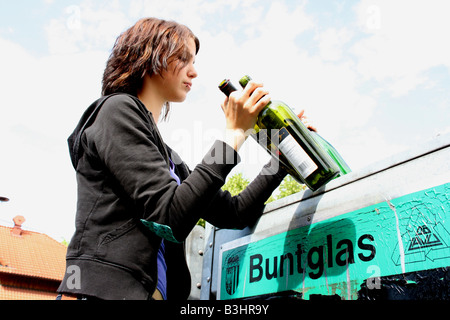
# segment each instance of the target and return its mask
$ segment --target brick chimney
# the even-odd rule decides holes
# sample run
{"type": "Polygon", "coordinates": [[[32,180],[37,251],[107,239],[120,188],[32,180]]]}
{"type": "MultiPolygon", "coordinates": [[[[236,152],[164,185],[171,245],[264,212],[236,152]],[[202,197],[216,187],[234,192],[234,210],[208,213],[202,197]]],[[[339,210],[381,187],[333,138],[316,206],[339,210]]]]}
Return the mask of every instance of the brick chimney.
{"type": "Polygon", "coordinates": [[[15,225],[14,226],[11,231],[11,235],[21,237],[22,231],[22,225],[25,221],[25,219],[23,216],[19,216],[19,215],[13,218],[13,220],[15,225]]]}

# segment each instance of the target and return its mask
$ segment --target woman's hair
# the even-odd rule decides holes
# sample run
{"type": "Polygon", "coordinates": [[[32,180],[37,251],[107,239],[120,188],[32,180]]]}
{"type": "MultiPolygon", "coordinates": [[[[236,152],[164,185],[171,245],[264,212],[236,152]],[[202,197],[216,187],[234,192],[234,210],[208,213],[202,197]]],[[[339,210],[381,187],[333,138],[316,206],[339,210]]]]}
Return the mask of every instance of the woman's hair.
{"type": "MultiPolygon", "coordinates": [[[[140,89],[142,88],[144,76],[147,74],[150,76],[157,74],[161,75],[163,70],[168,70],[168,65],[175,60],[179,69],[186,65],[191,57],[188,48],[188,39],[191,38],[195,41],[197,55],[200,45],[199,40],[188,27],[172,21],[167,21],[155,18],[145,18],[140,20],[133,26],[124,32],[117,38],[108,61],[103,75],[102,88],[102,95],[108,95],[113,93],[122,92],[137,96],[140,89]]],[[[167,102],[165,115],[166,117],[170,107],[167,102]]]]}

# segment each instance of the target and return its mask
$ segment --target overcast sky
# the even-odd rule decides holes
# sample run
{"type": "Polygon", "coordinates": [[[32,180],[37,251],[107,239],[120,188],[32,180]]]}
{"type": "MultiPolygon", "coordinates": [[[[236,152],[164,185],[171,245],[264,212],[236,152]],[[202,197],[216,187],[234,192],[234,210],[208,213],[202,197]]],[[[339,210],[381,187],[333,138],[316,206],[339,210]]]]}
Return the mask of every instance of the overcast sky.
{"type": "MultiPolygon", "coordinates": [[[[264,83],[271,93],[272,98],[284,101],[296,111],[304,109],[321,134],[335,146],[355,171],[398,153],[425,143],[437,135],[450,132],[450,48],[448,41],[450,2],[446,0],[406,0],[318,1],[196,0],[134,1],[52,0],[13,1],[0,0],[0,196],[11,198],[10,202],[0,204],[0,225],[12,225],[12,217],[20,214],[26,218],[23,228],[48,234],[57,240],[70,240],[73,233],[76,202],[76,187],[74,171],[70,162],[66,140],[86,107],[100,96],[101,78],[109,53],[118,35],[142,17],[153,16],[183,23],[190,27],[201,40],[201,48],[195,64],[199,75],[187,100],[181,104],[174,104],[169,122],[159,125],[166,140],[193,169],[224,128],[224,118],[220,106],[223,96],[216,87],[223,78],[230,78],[236,83],[242,75],[247,74],[264,83]]],[[[250,139],[241,150],[243,161],[233,172],[242,172],[251,180],[268,159],[263,150],[250,139]]]]}

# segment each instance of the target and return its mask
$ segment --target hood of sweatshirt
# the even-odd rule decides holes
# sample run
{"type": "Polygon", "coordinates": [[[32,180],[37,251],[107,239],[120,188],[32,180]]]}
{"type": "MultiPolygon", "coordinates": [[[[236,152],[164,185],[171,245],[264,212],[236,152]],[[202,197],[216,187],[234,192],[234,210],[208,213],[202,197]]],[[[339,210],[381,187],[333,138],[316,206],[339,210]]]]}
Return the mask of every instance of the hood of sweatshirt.
{"type": "MultiPolygon", "coordinates": [[[[68,139],[69,152],[72,164],[76,170],[79,160],[83,154],[81,139],[83,133],[87,128],[93,124],[101,108],[107,99],[115,95],[121,94],[123,95],[125,93],[115,93],[110,95],[101,97],[90,105],[85,111],[82,116],[76,127],[68,139]]],[[[142,110],[149,114],[149,121],[152,122],[157,139],[157,143],[161,146],[164,151],[165,157],[168,164],[169,162],[169,158],[167,150],[165,145],[154,122],[151,114],[137,97],[128,94],[127,95],[133,99],[140,108],[144,108],[142,110]]]]}

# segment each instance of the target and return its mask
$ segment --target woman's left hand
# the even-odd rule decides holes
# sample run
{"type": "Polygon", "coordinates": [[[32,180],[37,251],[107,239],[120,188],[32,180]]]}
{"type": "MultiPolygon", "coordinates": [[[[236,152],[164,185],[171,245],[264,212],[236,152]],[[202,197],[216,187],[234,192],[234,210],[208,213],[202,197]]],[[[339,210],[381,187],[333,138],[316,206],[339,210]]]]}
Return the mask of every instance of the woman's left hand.
{"type": "Polygon", "coordinates": [[[304,115],[305,110],[301,110],[299,114],[297,115],[303,123],[308,129],[312,131],[317,132],[317,130],[315,126],[309,122],[308,118],[304,115]]]}

